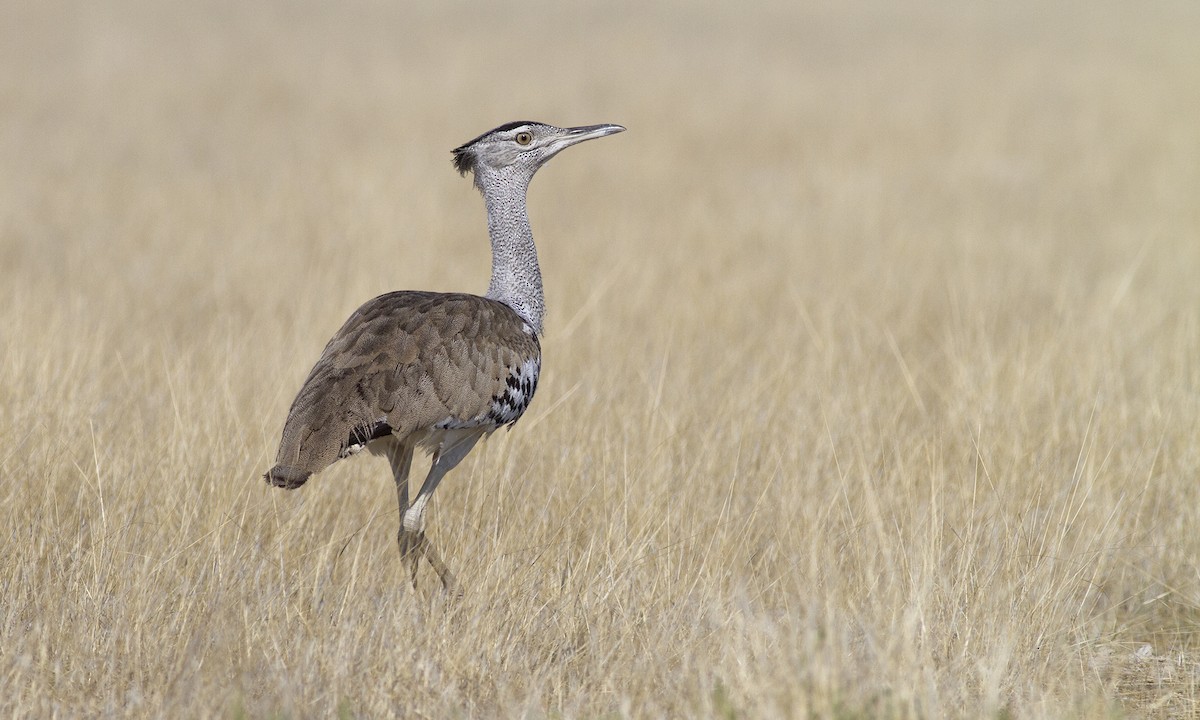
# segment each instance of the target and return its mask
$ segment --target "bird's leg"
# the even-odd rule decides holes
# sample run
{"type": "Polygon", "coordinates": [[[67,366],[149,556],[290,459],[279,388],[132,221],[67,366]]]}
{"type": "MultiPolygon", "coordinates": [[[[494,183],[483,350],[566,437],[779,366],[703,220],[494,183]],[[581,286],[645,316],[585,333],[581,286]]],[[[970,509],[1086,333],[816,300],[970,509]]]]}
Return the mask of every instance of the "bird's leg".
{"type": "MultiPolygon", "coordinates": [[[[414,446],[404,444],[398,441],[393,441],[386,447],[386,453],[393,471],[400,516],[402,520],[409,507],[409,496],[408,479],[414,450],[414,446]]],[[[397,537],[401,558],[407,562],[411,556],[411,564],[413,568],[413,580],[415,589],[415,572],[417,555],[415,547],[411,547],[409,543],[411,539],[404,531],[402,524],[397,537]]]]}
{"type": "Polygon", "coordinates": [[[452,594],[457,592],[458,588],[457,579],[445,564],[436,550],[423,531],[415,532],[407,531],[401,526],[398,539],[401,547],[401,553],[409,567],[414,590],[417,586],[417,573],[420,556],[424,556],[438,575],[445,591],[452,594]]]}
{"type": "Polygon", "coordinates": [[[455,592],[457,583],[454,577],[424,534],[424,517],[430,497],[445,474],[456,466],[471,451],[483,432],[474,432],[468,435],[458,437],[439,448],[435,453],[430,471],[412,504],[402,515],[398,540],[402,557],[409,566],[413,584],[415,589],[419,557],[423,555],[438,574],[445,590],[449,592],[455,592]]]}
{"type": "Polygon", "coordinates": [[[402,561],[409,569],[414,591],[417,587],[417,574],[419,559],[422,553],[422,548],[426,541],[423,533],[413,533],[405,530],[402,524],[397,535],[398,546],[402,561]]]}
{"type": "Polygon", "coordinates": [[[408,480],[414,449],[413,445],[405,445],[397,441],[387,448],[387,455],[393,471],[397,492],[399,511],[402,518],[409,506],[408,497],[408,480]]]}

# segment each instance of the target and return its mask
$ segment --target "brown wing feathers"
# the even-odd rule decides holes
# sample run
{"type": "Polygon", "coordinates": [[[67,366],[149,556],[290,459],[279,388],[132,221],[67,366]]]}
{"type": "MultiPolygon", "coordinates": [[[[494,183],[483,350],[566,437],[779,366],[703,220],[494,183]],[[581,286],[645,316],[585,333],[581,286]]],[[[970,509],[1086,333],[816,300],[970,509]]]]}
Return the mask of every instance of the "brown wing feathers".
{"type": "Polygon", "coordinates": [[[275,465],[265,476],[271,484],[294,489],[355,447],[391,433],[406,439],[430,430],[440,423],[468,423],[488,414],[494,400],[512,388],[512,374],[541,355],[538,340],[519,316],[504,304],[474,295],[404,291],[382,295],[361,306],[332,338],[291,405],[275,465]]]}

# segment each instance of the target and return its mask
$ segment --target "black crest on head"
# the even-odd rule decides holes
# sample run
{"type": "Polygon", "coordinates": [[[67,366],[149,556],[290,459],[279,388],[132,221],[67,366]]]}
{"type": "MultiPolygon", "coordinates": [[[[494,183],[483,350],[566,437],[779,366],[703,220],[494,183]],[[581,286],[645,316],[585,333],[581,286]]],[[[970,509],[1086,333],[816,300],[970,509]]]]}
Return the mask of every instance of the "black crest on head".
{"type": "Polygon", "coordinates": [[[453,163],[456,170],[463,176],[470,170],[474,169],[476,158],[468,143],[453,150],[453,163]]]}
{"type": "Polygon", "coordinates": [[[494,133],[508,131],[522,126],[538,124],[531,121],[516,121],[507,123],[488,131],[465,143],[452,151],[454,168],[462,175],[474,170],[477,159],[473,150],[473,146],[484,138],[494,133]]]}

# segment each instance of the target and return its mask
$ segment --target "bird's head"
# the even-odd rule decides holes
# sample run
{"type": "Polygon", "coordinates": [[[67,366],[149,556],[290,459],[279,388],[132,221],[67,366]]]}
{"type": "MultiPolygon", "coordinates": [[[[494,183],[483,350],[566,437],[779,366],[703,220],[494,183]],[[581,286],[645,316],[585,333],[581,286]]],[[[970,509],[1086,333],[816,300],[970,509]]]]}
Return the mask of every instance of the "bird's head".
{"type": "Polygon", "coordinates": [[[541,165],[567,147],[588,140],[621,132],[626,129],[619,125],[605,124],[568,128],[561,128],[538,122],[521,121],[508,123],[489,131],[453,150],[455,168],[463,175],[470,171],[474,172],[476,184],[480,184],[482,177],[492,171],[508,171],[523,175],[527,181],[541,165]]]}

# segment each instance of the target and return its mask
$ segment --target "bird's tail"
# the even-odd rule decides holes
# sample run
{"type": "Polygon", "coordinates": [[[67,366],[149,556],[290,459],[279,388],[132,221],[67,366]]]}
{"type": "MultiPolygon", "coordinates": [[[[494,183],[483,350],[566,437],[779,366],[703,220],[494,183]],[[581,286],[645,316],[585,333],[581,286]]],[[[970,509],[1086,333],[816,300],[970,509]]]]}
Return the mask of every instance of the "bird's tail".
{"type": "Polygon", "coordinates": [[[276,465],[262,476],[266,482],[276,487],[287,489],[295,489],[300,487],[308,480],[312,473],[288,465],[276,465]]]}

